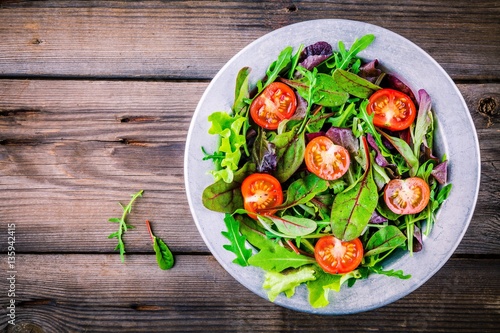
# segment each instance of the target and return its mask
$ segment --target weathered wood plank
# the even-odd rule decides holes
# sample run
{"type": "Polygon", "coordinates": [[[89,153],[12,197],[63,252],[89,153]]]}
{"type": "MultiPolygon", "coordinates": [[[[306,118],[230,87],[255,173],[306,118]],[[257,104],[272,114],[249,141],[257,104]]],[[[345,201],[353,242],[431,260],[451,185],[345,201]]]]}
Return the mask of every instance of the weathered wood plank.
{"type": "Polygon", "coordinates": [[[367,0],[360,2],[299,1],[235,1],[231,2],[199,1],[144,1],[138,2],[116,1],[89,2],[79,1],[3,1],[0,8],[0,74],[10,76],[56,76],[205,78],[212,78],[225,62],[250,42],[275,29],[297,22],[322,18],[359,20],[385,27],[415,42],[437,60],[454,79],[471,80],[499,79],[498,57],[500,53],[500,9],[496,0],[471,1],[463,0],[453,2],[429,0],[400,2],[367,0]]]}
{"type": "MultiPolygon", "coordinates": [[[[255,295],[237,282],[210,256],[177,256],[177,262],[173,269],[164,272],[158,269],[153,255],[131,255],[125,264],[121,264],[116,255],[18,255],[16,259],[16,324],[21,325],[36,325],[45,332],[106,332],[119,330],[123,332],[204,331],[255,331],[278,332],[293,330],[330,332],[334,328],[336,332],[355,332],[366,331],[401,332],[427,331],[438,332],[494,332],[498,327],[498,313],[500,309],[498,298],[500,287],[497,277],[500,272],[498,260],[452,259],[429,281],[410,295],[392,304],[377,310],[348,316],[320,316],[301,313],[279,307],[255,295]]],[[[0,329],[6,329],[8,317],[2,315],[0,319],[0,329]]],[[[6,293],[1,293],[0,304],[5,305],[8,301],[6,293]]],[[[5,270],[0,270],[0,280],[5,281],[7,277],[5,270]]]]}
{"type": "MultiPolygon", "coordinates": [[[[145,189],[145,195],[135,207],[130,221],[138,228],[126,235],[127,249],[130,253],[151,251],[144,223],[145,218],[152,220],[157,234],[166,240],[175,252],[207,252],[206,247],[196,229],[184,193],[183,164],[184,143],[193,110],[207,83],[128,81],[78,81],[0,80],[0,192],[2,196],[0,215],[4,222],[15,223],[18,229],[18,247],[22,252],[111,252],[116,242],[105,237],[117,228],[106,220],[121,213],[117,202],[127,203],[130,194],[145,189]]],[[[483,179],[477,208],[469,229],[457,252],[463,254],[498,254],[500,246],[498,236],[500,221],[498,206],[500,202],[496,172],[499,165],[499,141],[495,139],[497,135],[499,97],[497,84],[482,85],[459,85],[468,104],[481,140],[482,166],[483,179]],[[493,99],[497,104],[489,120],[476,111],[483,99],[493,99]]],[[[0,250],[7,246],[0,243],[0,250]]]]}

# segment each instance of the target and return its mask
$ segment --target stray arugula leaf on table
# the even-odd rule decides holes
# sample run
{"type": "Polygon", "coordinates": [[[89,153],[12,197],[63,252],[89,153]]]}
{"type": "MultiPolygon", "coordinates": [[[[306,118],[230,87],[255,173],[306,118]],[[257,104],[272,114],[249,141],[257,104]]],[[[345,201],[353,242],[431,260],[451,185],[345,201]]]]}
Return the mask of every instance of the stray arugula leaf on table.
{"type": "Polygon", "coordinates": [[[133,229],[134,227],[126,222],[127,215],[131,213],[132,205],[137,198],[142,196],[144,190],[140,190],[140,191],[132,195],[132,198],[129,203],[125,206],[119,203],[123,211],[121,218],[111,218],[107,221],[114,223],[119,223],[119,228],[117,232],[111,233],[108,237],[109,239],[116,238],[118,239],[118,244],[114,249],[120,251],[120,257],[122,262],[124,262],[125,246],[123,239],[123,234],[129,229],[133,229]]]}

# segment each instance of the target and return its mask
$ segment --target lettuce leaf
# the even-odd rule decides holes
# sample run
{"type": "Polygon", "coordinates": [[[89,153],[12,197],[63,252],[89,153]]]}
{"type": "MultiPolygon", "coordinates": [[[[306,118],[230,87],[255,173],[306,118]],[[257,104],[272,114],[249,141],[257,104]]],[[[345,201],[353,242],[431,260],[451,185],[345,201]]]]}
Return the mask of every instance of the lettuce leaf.
{"type": "Polygon", "coordinates": [[[280,293],[284,292],[287,297],[289,298],[293,296],[295,292],[295,288],[304,282],[311,281],[315,279],[315,270],[309,266],[305,266],[295,271],[290,272],[286,274],[275,272],[267,272],[265,276],[265,280],[263,284],[263,288],[268,290],[268,297],[270,301],[274,302],[276,298],[280,293]]]}

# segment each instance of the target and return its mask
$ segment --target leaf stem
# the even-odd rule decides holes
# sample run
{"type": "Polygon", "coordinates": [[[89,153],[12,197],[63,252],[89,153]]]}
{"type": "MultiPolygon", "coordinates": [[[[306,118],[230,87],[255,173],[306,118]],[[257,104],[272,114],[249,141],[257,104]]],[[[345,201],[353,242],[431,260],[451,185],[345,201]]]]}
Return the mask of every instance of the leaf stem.
{"type": "Polygon", "coordinates": [[[152,232],[151,227],[149,220],[146,220],[146,224],[148,229],[149,234],[151,238],[152,243],[154,244],[154,237],[152,232]]]}

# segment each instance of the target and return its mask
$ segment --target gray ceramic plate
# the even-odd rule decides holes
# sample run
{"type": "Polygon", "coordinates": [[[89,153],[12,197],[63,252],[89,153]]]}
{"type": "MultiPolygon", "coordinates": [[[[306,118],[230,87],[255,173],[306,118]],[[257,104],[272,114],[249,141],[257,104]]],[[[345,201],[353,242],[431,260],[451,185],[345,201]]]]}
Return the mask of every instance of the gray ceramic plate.
{"type": "Polygon", "coordinates": [[[296,48],[301,44],[308,45],[321,40],[328,41],[335,49],[340,39],[349,47],[355,39],[370,33],[376,36],[374,43],[358,55],[364,59],[378,59],[386,70],[403,78],[415,92],[419,89],[426,89],[433,101],[433,108],[439,122],[436,140],[439,154],[446,154],[449,159],[449,182],[454,183],[451,195],[441,208],[437,216],[437,222],[430,236],[424,239],[424,249],[413,256],[402,254],[384,265],[386,269],[401,269],[413,278],[406,280],[377,275],[359,281],[351,288],[344,286],[339,293],[330,292],[330,305],[316,310],[309,305],[305,286],[298,287],[296,293],[290,300],[281,294],[274,303],[300,311],[322,314],[344,314],[365,311],[386,305],[403,297],[415,290],[436,273],[452,255],[466,231],[473,213],[478,193],[480,174],[480,160],[477,136],[467,107],[457,87],[439,64],[420,48],[406,39],[381,27],[356,21],[342,20],[314,20],[283,27],[264,36],[250,44],[234,56],[213,79],[203,95],[194,114],[188,134],[185,153],[185,182],[188,199],[194,220],[206,244],[216,259],[236,280],[255,293],[267,299],[266,291],[262,289],[264,271],[254,267],[241,267],[232,263],[235,255],[223,249],[223,245],[229,242],[220,234],[225,228],[222,214],[207,210],[202,204],[201,198],[203,189],[213,182],[212,176],[206,172],[212,168],[211,161],[203,161],[202,146],[213,152],[217,146],[217,138],[208,134],[209,124],[206,117],[213,112],[223,110],[230,111],[234,96],[235,79],[238,72],[244,66],[252,67],[251,84],[263,77],[268,66],[287,45],[296,48]]]}

